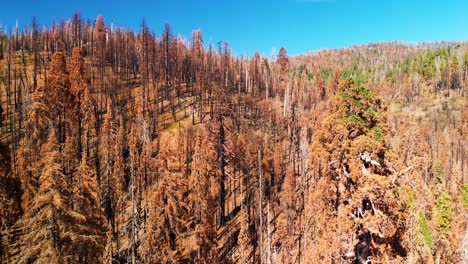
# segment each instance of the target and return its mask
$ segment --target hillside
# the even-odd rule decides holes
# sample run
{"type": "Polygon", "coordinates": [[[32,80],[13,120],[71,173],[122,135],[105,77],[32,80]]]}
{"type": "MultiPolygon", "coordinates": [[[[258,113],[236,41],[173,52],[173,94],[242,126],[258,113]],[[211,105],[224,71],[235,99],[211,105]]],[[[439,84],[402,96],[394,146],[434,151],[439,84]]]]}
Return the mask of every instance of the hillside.
{"type": "Polygon", "coordinates": [[[378,43],[341,49],[328,49],[291,58],[284,47],[270,59],[256,53],[251,58],[232,56],[228,42],[205,43],[200,30],[194,30],[190,39],[174,36],[168,23],[160,35],[153,34],[144,21],[139,32],[107,25],[101,15],[92,24],[75,14],[71,20],[40,30],[33,24],[17,34],[0,34],[0,173],[1,263],[370,263],[464,263],[468,261],[468,165],[467,158],[468,120],[467,100],[468,76],[468,43],[378,43]]]}

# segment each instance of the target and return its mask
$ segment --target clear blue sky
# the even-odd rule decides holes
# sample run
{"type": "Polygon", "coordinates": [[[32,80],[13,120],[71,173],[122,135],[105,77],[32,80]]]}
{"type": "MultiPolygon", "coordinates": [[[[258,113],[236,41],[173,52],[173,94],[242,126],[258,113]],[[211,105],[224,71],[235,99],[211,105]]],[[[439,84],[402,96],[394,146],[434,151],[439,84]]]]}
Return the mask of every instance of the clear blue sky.
{"type": "Polygon", "coordinates": [[[138,30],[144,17],[150,28],[159,35],[166,21],[170,23],[174,32],[190,38],[192,29],[201,28],[206,43],[224,40],[229,42],[236,55],[248,54],[251,56],[256,50],[270,57],[273,46],[278,51],[281,46],[287,47],[288,54],[293,55],[324,48],[336,48],[372,42],[397,40],[404,41],[443,41],[468,40],[468,0],[246,0],[133,0],[129,1],[113,0],[23,0],[21,1],[5,1],[1,4],[0,15],[0,23],[11,29],[17,19],[21,25],[29,24],[34,14],[40,25],[50,25],[54,17],[58,20],[71,18],[74,11],[78,11],[82,16],[93,21],[98,14],[103,14],[106,24],[114,24],[138,30]]]}

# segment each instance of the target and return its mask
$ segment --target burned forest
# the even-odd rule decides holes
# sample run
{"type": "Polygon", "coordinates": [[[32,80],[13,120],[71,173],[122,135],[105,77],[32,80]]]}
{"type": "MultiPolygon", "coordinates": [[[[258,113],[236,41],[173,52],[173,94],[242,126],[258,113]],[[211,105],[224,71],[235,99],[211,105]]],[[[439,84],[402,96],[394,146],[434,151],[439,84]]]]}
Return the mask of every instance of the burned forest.
{"type": "Polygon", "coordinates": [[[425,43],[383,42],[338,49],[326,49],[289,57],[286,46],[269,54],[238,55],[233,52],[228,41],[208,42],[199,29],[187,37],[177,34],[167,22],[159,33],[143,20],[138,31],[112,25],[101,15],[90,21],[75,13],[71,18],[40,27],[36,18],[23,28],[0,32],[0,263],[403,263],[468,263],[468,116],[467,101],[468,77],[468,42],[437,42],[425,43]]]}

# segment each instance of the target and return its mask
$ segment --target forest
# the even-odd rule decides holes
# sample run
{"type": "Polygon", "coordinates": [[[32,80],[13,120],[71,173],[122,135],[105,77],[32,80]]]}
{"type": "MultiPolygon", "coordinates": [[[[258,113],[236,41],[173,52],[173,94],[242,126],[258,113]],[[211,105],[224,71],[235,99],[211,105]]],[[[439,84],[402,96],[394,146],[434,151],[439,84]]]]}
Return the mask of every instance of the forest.
{"type": "Polygon", "coordinates": [[[102,15],[91,21],[75,13],[72,18],[41,27],[35,17],[23,28],[0,33],[0,263],[7,263],[414,263],[468,263],[468,118],[467,99],[468,77],[468,42],[444,42],[422,43],[383,42],[338,49],[325,49],[297,56],[288,56],[287,47],[271,54],[235,55],[226,40],[207,44],[200,30],[193,30],[190,39],[173,33],[169,24],[165,24],[161,33],[155,33],[143,19],[139,31],[108,25],[102,15]]]}

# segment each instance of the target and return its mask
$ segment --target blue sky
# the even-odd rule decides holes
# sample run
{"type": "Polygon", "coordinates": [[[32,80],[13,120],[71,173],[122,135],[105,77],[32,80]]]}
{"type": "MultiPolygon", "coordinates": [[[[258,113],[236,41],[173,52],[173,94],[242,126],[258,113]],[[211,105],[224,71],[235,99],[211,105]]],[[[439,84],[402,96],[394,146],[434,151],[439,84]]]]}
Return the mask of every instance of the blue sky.
{"type": "Polygon", "coordinates": [[[282,45],[288,50],[288,54],[293,55],[324,48],[336,48],[373,42],[398,40],[411,42],[428,41],[443,41],[468,40],[468,0],[277,0],[164,0],[134,0],[130,1],[112,0],[23,0],[2,2],[0,13],[0,24],[11,29],[17,19],[20,26],[30,23],[32,16],[36,16],[40,25],[50,25],[53,19],[70,18],[75,11],[81,12],[82,17],[94,20],[98,14],[103,14],[106,24],[114,24],[138,30],[144,17],[152,31],[159,35],[163,29],[165,22],[170,22],[173,32],[189,38],[193,29],[201,29],[206,43],[224,40],[229,42],[234,53],[238,55],[247,54],[251,56],[256,50],[270,57],[273,47],[277,52],[282,45]]]}

